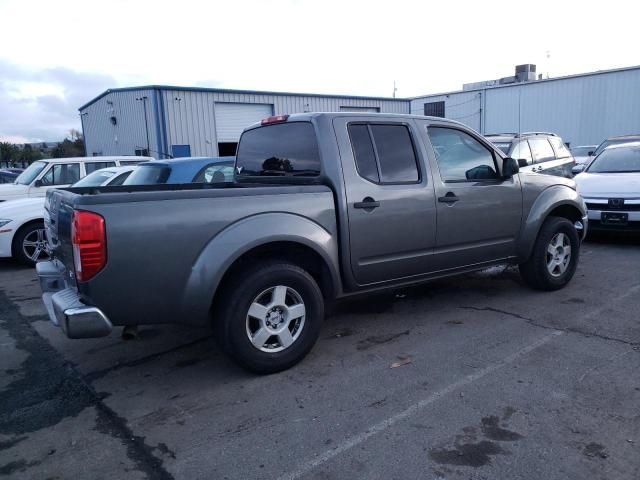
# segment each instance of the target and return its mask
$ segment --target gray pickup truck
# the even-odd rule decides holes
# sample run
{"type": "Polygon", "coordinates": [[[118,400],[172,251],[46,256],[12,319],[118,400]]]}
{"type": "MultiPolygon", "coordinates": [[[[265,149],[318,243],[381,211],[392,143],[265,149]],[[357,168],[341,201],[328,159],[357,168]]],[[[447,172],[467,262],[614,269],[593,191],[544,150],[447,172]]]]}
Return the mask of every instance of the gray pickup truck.
{"type": "Polygon", "coordinates": [[[113,327],[160,323],[211,324],[223,349],[245,368],[262,373],[280,371],[297,363],[309,352],[318,337],[326,303],[346,296],[399,287],[506,263],[517,264],[526,283],[535,289],[554,290],[568,284],[577,267],[580,245],[587,228],[586,208],[571,179],[519,172],[517,163],[469,128],[447,119],[405,115],[337,113],[312,113],[271,117],[246,129],[239,142],[234,184],[137,187],[71,188],[47,192],[45,221],[54,258],[36,265],[50,319],[72,339],[108,335],[113,327]]]}

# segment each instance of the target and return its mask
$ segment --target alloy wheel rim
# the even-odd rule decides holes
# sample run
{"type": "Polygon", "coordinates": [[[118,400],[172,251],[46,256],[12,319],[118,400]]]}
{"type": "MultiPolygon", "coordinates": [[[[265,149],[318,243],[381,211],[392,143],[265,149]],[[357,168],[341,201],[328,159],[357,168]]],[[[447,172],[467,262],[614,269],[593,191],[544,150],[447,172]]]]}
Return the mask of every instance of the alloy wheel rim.
{"type": "Polygon", "coordinates": [[[250,305],[246,318],[246,330],[247,336],[254,348],[267,353],[276,353],[289,348],[299,339],[305,324],[306,312],[305,304],[300,295],[295,289],[281,285],[277,285],[264,290],[256,296],[250,305]]]}
{"type": "Polygon", "coordinates": [[[25,256],[29,259],[34,262],[41,258],[44,255],[48,257],[50,255],[50,251],[47,240],[46,231],[43,227],[32,231],[28,234],[25,237],[22,244],[22,249],[25,256]]]}
{"type": "Polygon", "coordinates": [[[546,257],[546,263],[547,269],[550,275],[557,278],[564,274],[570,265],[571,257],[571,244],[569,238],[566,234],[559,232],[552,238],[547,248],[546,257]]]}

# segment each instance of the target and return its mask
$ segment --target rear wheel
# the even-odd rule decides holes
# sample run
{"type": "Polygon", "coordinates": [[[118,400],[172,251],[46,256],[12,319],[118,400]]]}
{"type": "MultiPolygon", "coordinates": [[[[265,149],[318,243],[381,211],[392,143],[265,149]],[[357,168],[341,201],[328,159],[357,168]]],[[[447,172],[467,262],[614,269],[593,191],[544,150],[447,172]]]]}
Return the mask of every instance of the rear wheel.
{"type": "Polygon", "coordinates": [[[536,240],[530,258],[519,266],[521,275],[527,284],[534,289],[551,291],[562,288],[570,281],[575,273],[579,257],[580,243],[579,237],[572,222],[565,218],[555,217],[550,217],[545,220],[536,240]]]}
{"type": "Polygon", "coordinates": [[[29,266],[34,266],[38,260],[48,258],[50,253],[44,222],[31,222],[24,226],[17,232],[13,242],[13,255],[19,262],[29,266]]]}
{"type": "Polygon", "coordinates": [[[299,362],[311,349],[317,340],[324,314],[324,304],[322,294],[315,280],[309,273],[297,266],[289,263],[271,262],[261,264],[236,276],[231,281],[218,298],[221,305],[216,311],[214,320],[218,339],[224,350],[238,363],[249,370],[259,373],[274,373],[288,368],[299,362]]]}

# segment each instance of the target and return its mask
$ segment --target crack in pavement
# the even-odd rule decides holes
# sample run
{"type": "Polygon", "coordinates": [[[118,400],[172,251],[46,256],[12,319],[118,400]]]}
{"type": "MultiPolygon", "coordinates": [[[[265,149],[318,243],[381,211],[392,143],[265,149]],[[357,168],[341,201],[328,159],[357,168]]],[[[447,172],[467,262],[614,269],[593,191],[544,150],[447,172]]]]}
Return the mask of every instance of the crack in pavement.
{"type": "MultiPolygon", "coordinates": [[[[120,417],[102,401],[101,397],[77,370],[73,364],[65,360],[60,353],[55,350],[48,341],[38,334],[29,321],[20,314],[15,304],[8,299],[4,292],[0,291],[0,328],[5,330],[15,343],[15,349],[26,352],[28,356],[20,366],[21,376],[0,390],[0,433],[19,437],[12,440],[17,442],[22,434],[41,430],[56,425],[65,418],[74,417],[87,408],[92,406],[97,410],[96,430],[108,434],[121,441],[126,448],[127,456],[133,463],[136,469],[146,475],[150,479],[173,480],[173,476],[163,467],[163,461],[151,453],[155,448],[145,444],[144,437],[135,435],[127,425],[126,419],[120,417]]],[[[17,465],[10,468],[28,468],[31,464],[17,465]]]]}
{"type": "Polygon", "coordinates": [[[107,368],[88,373],[83,377],[90,383],[102,378],[109,374],[122,368],[138,366],[163,356],[198,344],[208,340],[211,336],[207,336],[192,341],[169,349],[158,352],[133,360],[121,363],[119,363],[107,368]]]}
{"type": "Polygon", "coordinates": [[[492,307],[461,306],[460,309],[478,311],[485,311],[497,313],[509,316],[526,321],[530,325],[543,329],[555,331],[559,330],[568,333],[573,333],[588,337],[595,337],[605,340],[619,343],[634,347],[640,345],[640,342],[634,342],[593,332],[583,330],[573,327],[551,326],[547,325],[528,317],[512,312],[492,307]]]}

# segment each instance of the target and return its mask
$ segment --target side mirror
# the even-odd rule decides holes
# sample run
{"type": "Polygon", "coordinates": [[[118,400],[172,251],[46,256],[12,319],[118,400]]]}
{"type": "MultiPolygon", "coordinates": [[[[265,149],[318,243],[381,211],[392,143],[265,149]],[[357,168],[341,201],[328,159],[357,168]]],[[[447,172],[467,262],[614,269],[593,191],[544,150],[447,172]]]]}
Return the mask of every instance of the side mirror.
{"type": "Polygon", "coordinates": [[[574,175],[579,173],[583,172],[585,168],[585,164],[577,164],[572,167],[572,172],[574,175]]]}
{"type": "Polygon", "coordinates": [[[588,156],[593,156],[595,152],[593,151],[589,151],[588,154],[588,156]]]}
{"type": "Polygon", "coordinates": [[[512,177],[519,172],[519,167],[518,163],[515,159],[511,158],[505,158],[503,161],[502,176],[506,179],[512,177]]]}
{"type": "Polygon", "coordinates": [[[38,179],[40,180],[36,180],[33,185],[35,186],[33,187],[42,187],[43,185],[42,180],[38,179]]]}
{"type": "Polygon", "coordinates": [[[528,164],[527,160],[520,158],[522,159],[517,159],[518,166],[522,168],[522,167],[526,167],[528,164]]]}

